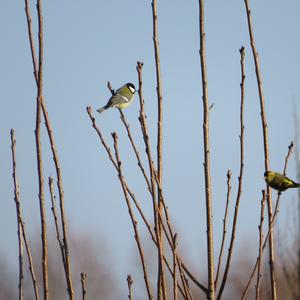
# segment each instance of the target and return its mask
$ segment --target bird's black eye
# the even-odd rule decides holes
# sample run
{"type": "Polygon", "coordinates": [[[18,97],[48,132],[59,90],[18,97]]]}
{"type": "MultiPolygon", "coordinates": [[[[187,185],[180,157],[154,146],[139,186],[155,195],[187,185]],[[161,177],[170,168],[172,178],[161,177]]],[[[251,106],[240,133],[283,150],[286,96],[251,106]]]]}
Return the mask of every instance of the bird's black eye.
{"type": "Polygon", "coordinates": [[[268,171],[264,172],[264,177],[267,177],[268,176],[268,172],[266,172],[268,171]]]}

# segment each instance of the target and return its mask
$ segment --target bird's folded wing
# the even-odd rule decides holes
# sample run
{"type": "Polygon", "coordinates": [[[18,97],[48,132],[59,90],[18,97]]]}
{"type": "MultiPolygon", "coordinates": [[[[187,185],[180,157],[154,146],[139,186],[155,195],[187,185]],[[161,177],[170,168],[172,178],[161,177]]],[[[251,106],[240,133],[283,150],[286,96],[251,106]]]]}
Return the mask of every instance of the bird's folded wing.
{"type": "Polygon", "coordinates": [[[112,105],[112,106],[122,103],[126,103],[130,101],[124,96],[117,94],[116,94],[112,96],[110,100],[110,101],[112,105]]]}

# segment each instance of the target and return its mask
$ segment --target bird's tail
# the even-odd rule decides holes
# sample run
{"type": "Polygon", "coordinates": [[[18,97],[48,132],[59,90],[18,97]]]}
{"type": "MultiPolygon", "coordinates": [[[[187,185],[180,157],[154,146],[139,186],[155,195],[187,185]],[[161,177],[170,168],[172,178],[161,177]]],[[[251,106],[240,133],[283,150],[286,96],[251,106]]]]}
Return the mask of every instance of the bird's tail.
{"type": "Polygon", "coordinates": [[[98,109],[97,110],[98,113],[101,113],[106,110],[110,107],[110,103],[107,103],[106,105],[98,109]]]}
{"type": "Polygon", "coordinates": [[[105,106],[103,107],[102,107],[98,109],[97,110],[98,113],[101,113],[106,110],[105,106]]]}
{"type": "Polygon", "coordinates": [[[300,187],[300,183],[299,183],[292,181],[291,188],[299,188],[300,187]]]}

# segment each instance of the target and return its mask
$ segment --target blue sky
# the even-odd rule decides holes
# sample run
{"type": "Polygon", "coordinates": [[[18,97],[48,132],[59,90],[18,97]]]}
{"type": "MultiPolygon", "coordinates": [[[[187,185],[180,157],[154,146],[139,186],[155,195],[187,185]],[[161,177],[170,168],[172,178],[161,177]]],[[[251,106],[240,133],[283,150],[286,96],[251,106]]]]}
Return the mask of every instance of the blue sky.
{"type": "MultiPolygon", "coordinates": [[[[106,103],[110,94],[106,86],[108,79],[115,88],[127,82],[137,83],[136,62],[143,61],[144,95],[153,152],[155,150],[156,118],[156,87],[152,35],[152,15],[150,1],[43,1],[45,50],[44,81],[44,95],[57,144],[63,175],[69,231],[81,230],[96,238],[100,235],[105,237],[119,270],[120,280],[124,280],[131,267],[118,256],[119,247],[123,248],[130,262],[134,245],[133,233],[122,192],[114,170],[92,127],[85,109],[88,104],[96,109],[106,103]]],[[[232,172],[232,193],[231,212],[234,205],[239,167],[240,56],[238,51],[241,46],[246,48],[245,65],[246,74],[245,89],[245,155],[244,184],[238,224],[237,244],[245,243],[248,238],[256,241],[261,192],[264,186],[263,175],[264,167],[261,122],[258,96],[252,56],[248,35],[244,2],[236,1],[206,1],[205,17],[209,99],[214,104],[210,119],[214,228],[216,250],[219,246],[226,191],[226,173],[229,168],[232,172]]],[[[171,4],[158,0],[158,14],[164,108],[164,183],[166,200],[179,236],[180,249],[195,259],[205,261],[205,203],[204,199],[201,79],[199,55],[198,1],[176,1],[171,4]]],[[[25,221],[32,236],[39,229],[38,198],[34,131],[35,123],[36,92],[23,3],[5,0],[0,3],[0,34],[2,38],[0,61],[0,100],[2,107],[0,114],[0,186],[1,190],[0,213],[0,235],[6,237],[0,249],[12,264],[16,264],[17,256],[16,222],[11,173],[10,127],[16,130],[18,171],[25,221]]],[[[297,111],[299,116],[299,26],[298,15],[300,3],[294,0],[287,3],[270,1],[251,1],[255,38],[260,57],[269,133],[271,169],[282,170],[287,147],[294,136],[292,98],[298,104],[297,111]]],[[[129,183],[145,208],[147,215],[151,215],[149,198],[117,111],[111,110],[95,117],[107,139],[111,143],[110,133],[114,131],[118,133],[125,174],[129,183]]],[[[125,113],[145,162],[144,148],[137,118],[139,106],[136,100],[125,113]]],[[[43,127],[44,178],[55,174],[47,137],[43,127]]],[[[279,224],[283,223],[296,195],[295,191],[288,191],[282,197],[279,224]]],[[[289,177],[295,177],[295,164],[292,156],[288,169],[289,177]]],[[[36,29],[35,2],[31,1],[33,24],[36,29]]],[[[257,252],[254,244],[253,256],[257,252]]]]}

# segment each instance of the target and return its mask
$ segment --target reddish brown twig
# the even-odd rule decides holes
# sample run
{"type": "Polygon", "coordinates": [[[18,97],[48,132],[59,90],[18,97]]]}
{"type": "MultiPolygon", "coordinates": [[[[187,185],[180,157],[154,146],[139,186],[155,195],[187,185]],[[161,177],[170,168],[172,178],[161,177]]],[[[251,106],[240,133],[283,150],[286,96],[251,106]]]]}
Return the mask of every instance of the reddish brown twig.
{"type": "Polygon", "coordinates": [[[27,239],[26,231],[22,216],[20,200],[19,199],[19,187],[17,182],[16,167],[16,142],[14,130],[12,128],[11,133],[11,138],[12,144],[11,148],[12,152],[13,168],[13,178],[14,184],[15,200],[17,205],[17,209],[18,221],[21,227],[20,231],[22,234],[29,263],[29,270],[30,272],[34,290],[35,298],[37,300],[39,299],[38,292],[38,288],[35,273],[31,254],[29,245],[27,239]]]}
{"type": "Polygon", "coordinates": [[[131,274],[127,275],[127,280],[129,295],[128,293],[128,298],[129,300],[133,300],[133,293],[132,289],[133,281],[131,275],[129,275],[131,274]]]}
{"type": "MultiPolygon", "coordinates": [[[[161,186],[162,186],[163,168],[162,160],[163,136],[163,108],[162,85],[161,75],[160,60],[160,53],[158,37],[158,29],[157,6],[157,0],[152,0],[151,4],[152,8],[153,26],[153,35],[154,49],[155,59],[157,91],[158,110],[157,131],[157,166],[158,178],[161,186]]],[[[164,276],[163,261],[163,253],[164,251],[162,234],[163,235],[161,224],[158,223],[158,252],[159,256],[158,273],[157,292],[157,296],[158,300],[162,298],[167,299],[167,292],[165,280],[164,276]]],[[[158,208],[161,214],[162,210],[161,202],[159,191],[158,192],[158,208]]]]}
{"type": "MultiPolygon", "coordinates": [[[[143,63],[137,61],[137,67],[139,82],[139,88],[140,110],[140,114],[139,119],[145,145],[145,150],[147,155],[150,174],[151,188],[150,190],[152,198],[154,219],[156,238],[158,242],[158,270],[159,270],[157,286],[157,296],[160,300],[162,296],[161,292],[163,291],[164,298],[166,296],[165,279],[164,281],[162,262],[163,256],[162,231],[161,224],[159,224],[157,214],[157,206],[161,213],[160,196],[158,192],[158,199],[157,201],[156,191],[155,172],[155,168],[153,162],[150,144],[145,112],[144,111],[144,101],[142,91],[142,71],[143,63]]],[[[156,4],[154,4],[153,8],[156,14],[156,4]]]]}
{"type": "Polygon", "coordinates": [[[183,291],[182,296],[183,294],[184,299],[190,300],[188,288],[187,283],[186,285],[185,275],[183,271],[183,268],[180,262],[180,261],[179,259],[178,267],[181,280],[183,284],[183,291]]]}
{"type": "Polygon", "coordinates": [[[16,168],[16,144],[15,133],[13,129],[11,129],[11,146],[12,156],[13,170],[12,174],[14,186],[14,199],[16,207],[17,223],[18,246],[19,256],[19,274],[18,293],[19,291],[18,299],[21,300],[24,298],[24,292],[23,283],[24,279],[23,264],[23,232],[21,224],[22,222],[21,210],[19,196],[19,186],[17,181],[16,168]]]}
{"type": "MultiPolygon", "coordinates": [[[[96,121],[92,113],[92,108],[87,106],[87,112],[90,118],[93,127],[97,133],[102,145],[106,151],[109,159],[112,163],[117,172],[118,170],[117,164],[112,154],[111,150],[104,139],[103,135],[96,123],[96,121]]],[[[123,180],[127,191],[139,212],[149,232],[154,243],[158,247],[156,236],[153,232],[152,228],[150,224],[144,214],[133,193],[124,179],[123,180]]],[[[182,261],[177,265],[180,267],[182,264],[182,267],[186,273],[191,279],[198,287],[206,292],[206,288],[195,278],[182,261]]],[[[163,256],[163,259],[172,277],[172,269],[165,256],[163,256]]],[[[177,284],[179,289],[184,297],[184,292],[178,282],[177,284]]],[[[168,239],[167,230],[165,230],[167,238],[168,239]]],[[[180,260],[180,259],[177,253],[177,259],[180,260]]],[[[168,240],[171,245],[171,242],[169,238],[168,240]]],[[[153,171],[155,175],[155,171],[153,170],[153,171]]]]}
{"type": "Polygon", "coordinates": [[[289,146],[288,147],[288,152],[285,158],[285,161],[283,170],[283,174],[285,177],[286,173],[286,172],[288,161],[290,157],[290,156],[292,153],[294,145],[293,141],[291,141],[289,146]]]}
{"type": "MultiPolygon", "coordinates": [[[[124,114],[121,109],[119,109],[121,121],[122,121],[125,127],[129,139],[137,159],[138,163],[148,187],[151,194],[153,197],[152,188],[149,179],[143,166],[140,157],[139,153],[137,149],[134,141],[131,134],[130,127],[126,119],[124,114]]],[[[146,143],[146,149],[150,149],[148,132],[146,122],[146,118],[144,112],[144,100],[140,95],[140,118],[142,127],[142,131],[144,136],[144,140],[146,143]]],[[[141,76],[141,72],[143,64],[140,62],[137,63],[137,68],[139,75],[139,92],[142,96],[142,91],[141,87],[142,83],[141,76]]],[[[151,156],[151,152],[149,151],[146,150],[147,155],[150,152],[149,161],[152,161],[152,166],[150,169],[151,176],[155,175],[155,179],[158,185],[159,185],[156,172],[153,163],[151,156]]],[[[109,81],[107,86],[113,95],[114,91],[109,81]]],[[[164,230],[168,239],[170,244],[171,244],[169,237],[165,229],[164,230]]],[[[138,205],[135,201],[136,206],[141,214],[141,210],[138,205]]],[[[168,227],[170,228],[169,218],[167,216],[168,227]]],[[[164,209],[166,213],[166,208],[164,202],[163,204],[164,209]]],[[[162,193],[162,192],[159,188],[159,192],[162,193]]],[[[161,195],[162,200],[163,203],[163,197],[161,195]]],[[[163,222],[162,218],[159,219],[163,222]]],[[[142,219],[145,221],[145,218],[142,219]]],[[[176,286],[177,288],[177,281],[176,286]]],[[[176,258],[177,260],[177,255],[176,258]]],[[[174,272],[173,275],[174,277],[174,272]]],[[[176,292],[177,294],[177,289],[176,292]]]]}
{"type": "Polygon", "coordinates": [[[64,202],[64,192],[63,188],[61,168],[59,162],[57,150],[54,139],[54,137],[50,121],[48,115],[44,102],[43,103],[44,105],[42,106],[45,120],[45,124],[47,129],[49,139],[53,156],[57,178],[57,184],[59,195],[60,213],[62,229],[63,239],[63,243],[65,262],[65,274],[67,285],[68,294],[70,299],[74,300],[74,293],[72,279],[71,271],[70,252],[68,242],[68,235],[67,224],[65,215],[64,202]]]}
{"type": "Polygon", "coordinates": [[[112,135],[114,142],[115,157],[117,164],[118,171],[118,175],[123,191],[126,202],[133,227],[135,235],[134,235],[137,245],[139,252],[140,257],[144,276],[144,279],[147,291],[148,297],[149,299],[153,299],[153,298],[149,282],[148,273],[143,250],[142,244],[140,240],[139,233],[137,226],[137,221],[134,215],[128,195],[128,192],[124,180],[122,171],[121,162],[119,155],[118,146],[118,137],[116,133],[113,133],[112,135]]]}
{"type": "Polygon", "coordinates": [[[199,50],[201,66],[202,91],[203,109],[203,120],[204,160],[205,193],[206,205],[206,222],[207,230],[206,228],[207,240],[207,255],[208,277],[208,286],[207,299],[215,299],[214,274],[214,258],[213,235],[212,206],[211,184],[210,167],[210,153],[209,130],[209,106],[208,93],[207,80],[206,57],[205,41],[204,18],[204,0],[199,0],[199,22],[200,44],[200,50],[199,50]]]}
{"type": "Polygon", "coordinates": [[[177,274],[176,270],[177,268],[177,248],[178,244],[177,241],[177,235],[176,233],[173,237],[172,242],[173,242],[173,246],[172,250],[173,254],[173,299],[176,300],[177,300],[177,274]]]}
{"type": "MultiPolygon", "coordinates": [[[[261,114],[261,118],[263,134],[264,155],[265,167],[265,171],[269,171],[269,155],[268,134],[268,130],[265,109],[265,103],[262,85],[262,78],[260,70],[258,53],[256,49],[255,43],[252,23],[251,12],[249,6],[248,0],[244,0],[247,16],[248,28],[251,46],[254,60],[256,76],[260,102],[261,114]]],[[[273,232],[271,224],[271,221],[273,217],[272,200],[272,196],[270,190],[270,186],[266,185],[269,222],[270,229],[269,242],[269,258],[271,286],[272,296],[272,300],[277,300],[277,294],[275,274],[274,265],[274,249],[273,232]]]]}
{"type": "Polygon", "coordinates": [[[138,165],[142,173],[148,187],[149,191],[151,191],[151,187],[150,182],[145,170],[141,161],[140,155],[138,151],[132,136],[131,133],[129,124],[126,119],[121,109],[119,109],[120,113],[120,117],[126,129],[127,133],[129,139],[135,154],[136,158],[138,162],[138,165]]]}
{"type": "MultiPolygon", "coordinates": [[[[162,194],[162,189],[158,181],[157,176],[152,158],[151,149],[148,130],[147,123],[147,117],[145,113],[144,105],[143,88],[142,90],[143,84],[142,76],[143,62],[137,62],[137,66],[136,68],[138,73],[139,87],[138,94],[139,92],[140,110],[140,114],[139,119],[143,136],[145,147],[146,154],[147,154],[150,172],[151,186],[153,197],[153,208],[155,205],[156,186],[155,183],[156,183],[160,189],[160,193],[162,194]]],[[[179,268],[182,264],[182,267],[193,282],[201,289],[205,292],[208,291],[193,275],[188,269],[186,265],[182,261],[178,264],[179,268]]],[[[167,214],[168,214],[165,204],[163,196],[162,197],[162,203],[164,207],[165,214],[167,222],[171,236],[174,234],[170,230],[170,219],[167,214]]],[[[177,252],[177,258],[179,258],[177,252]]],[[[171,243],[169,243],[171,248],[171,243]]],[[[170,241],[170,239],[167,240],[170,241]]]]}
{"type": "MultiPolygon", "coordinates": [[[[157,173],[155,171],[155,179],[159,190],[161,195],[161,200],[162,206],[164,209],[165,214],[165,218],[167,222],[169,234],[167,232],[165,228],[161,214],[159,212],[160,221],[163,227],[164,232],[170,247],[171,247],[172,251],[174,250],[173,247],[173,242],[171,238],[169,237],[173,237],[176,234],[173,234],[173,230],[172,229],[167,207],[164,198],[163,192],[161,188],[160,184],[158,181],[157,173]]],[[[202,285],[191,273],[187,268],[179,257],[178,252],[177,255],[177,262],[180,269],[182,267],[190,278],[200,289],[206,293],[207,293],[207,288],[202,285]]],[[[182,277],[182,282],[184,286],[187,281],[187,279],[184,275],[184,277],[182,277]]],[[[190,290],[187,290],[189,295],[190,294],[190,290]]]]}
{"type": "Polygon", "coordinates": [[[256,300],[260,299],[259,298],[260,287],[261,277],[261,270],[262,252],[263,233],[264,214],[264,211],[266,196],[265,190],[263,190],[262,193],[261,208],[260,223],[258,227],[259,231],[259,244],[258,263],[257,279],[256,286],[256,300]]]}
{"type": "Polygon", "coordinates": [[[83,272],[79,275],[81,275],[81,279],[82,295],[82,300],[85,300],[86,298],[86,293],[87,293],[85,285],[86,280],[87,276],[87,274],[83,272]]]}
{"type": "Polygon", "coordinates": [[[158,225],[157,218],[157,199],[156,194],[155,169],[152,157],[152,154],[150,145],[149,136],[145,112],[144,109],[144,102],[142,88],[142,71],[143,63],[139,62],[137,62],[137,66],[136,68],[138,73],[139,83],[139,89],[138,91],[140,103],[140,111],[139,120],[141,125],[141,129],[145,146],[145,151],[147,156],[150,174],[151,187],[150,190],[152,198],[153,207],[154,215],[154,222],[156,230],[156,235],[157,233],[157,229],[158,225]]]}
{"type": "Polygon", "coordinates": [[[230,243],[227,259],[224,273],[220,288],[217,299],[221,299],[222,295],[227,279],[229,271],[233,250],[235,238],[237,222],[238,218],[239,207],[242,191],[243,178],[244,160],[244,82],[245,78],[244,63],[244,55],[245,57],[244,47],[241,47],[240,52],[241,57],[240,61],[241,67],[241,81],[240,85],[241,91],[240,117],[240,134],[239,139],[240,137],[240,171],[238,179],[239,184],[238,185],[238,189],[236,198],[234,214],[233,221],[230,243]]]}
{"type": "MultiPolygon", "coordinates": [[[[69,296],[71,300],[75,299],[74,298],[74,293],[72,283],[71,271],[69,249],[68,245],[67,230],[67,225],[65,220],[64,205],[64,196],[62,180],[61,169],[59,163],[58,157],[51,125],[46,108],[43,95],[42,97],[38,97],[39,102],[42,109],[49,138],[57,175],[57,182],[59,193],[61,218],[62,222],[64,247],[66,264],[66,278],[68,289],[69,296]]],[[[41,58],[43,58],[43,30],[41,27],[41,35],[39,32],[39,67],[37,64],[36,54],[34,45],[34,41],[32,32],[31,19],[28,0],[25,0],[25,10],[27,18],[28,32],[29,39],[33,65],[34,71],[34,75],[35,79],[38,89],[40,89],[40,83],[42,85],[42,78],[39,76],[42,75],[42,69],[40,69],[41,63],[41,58]]],[[[41,7],[40,3],[42,2],[38,1],[38,5],[39,29],[43,24],[43,20],[41,7]]]]}
{"type": "Polygon", "coordinates": [[[51,202],[51,208],[53,215],[56,231],[57,239],[61,252],[62,260],[64,268],[65,273],[65,275],[67,271],[66,268],[65,254],[64,245],[61,239],[60,234],[59,226],[58,221],[57,214],[55,201],[56,201],[53,190],[53,180],[50,176],[48,180],[50,194],[51,202]]]}
{"type": "Polygon", "coordinates": [[[228,210],[229,202],[230,198],[231,186],[230,179],[231,181],[231,172],[232,171],[228,170],[227,175],[227,192],[226,203],[223,221],[223,229],[222,240],[219,255],[217,270],[216,275],[215,284],[215,288],[217,288],[218,281],[219,275],[220,270],[222,262],[222,258],[224,249],[226,235],[227,229],[226,229],[228,210]]]}
{"type": "Polygon", "coordinates": [[[41,133],[41,110],[42,112],[41,104],[43,100],[43,26],[42,5],[42,1],[38,0],[37,4],[38,18],[38,35],[39,47],[38,70],[37,97],[36,120],[36,127],[35,131],[36,139],[37,163],[38,170],[39,190],[40,218],[41,217],[42,244],[42,259],[43,281],[43,287],[44,299],[46,300],[49,298],[48,283],[48,253],[47,236],[46,213],[44,191],[44,186],[43,167],[42,156],[41,133]]]}

